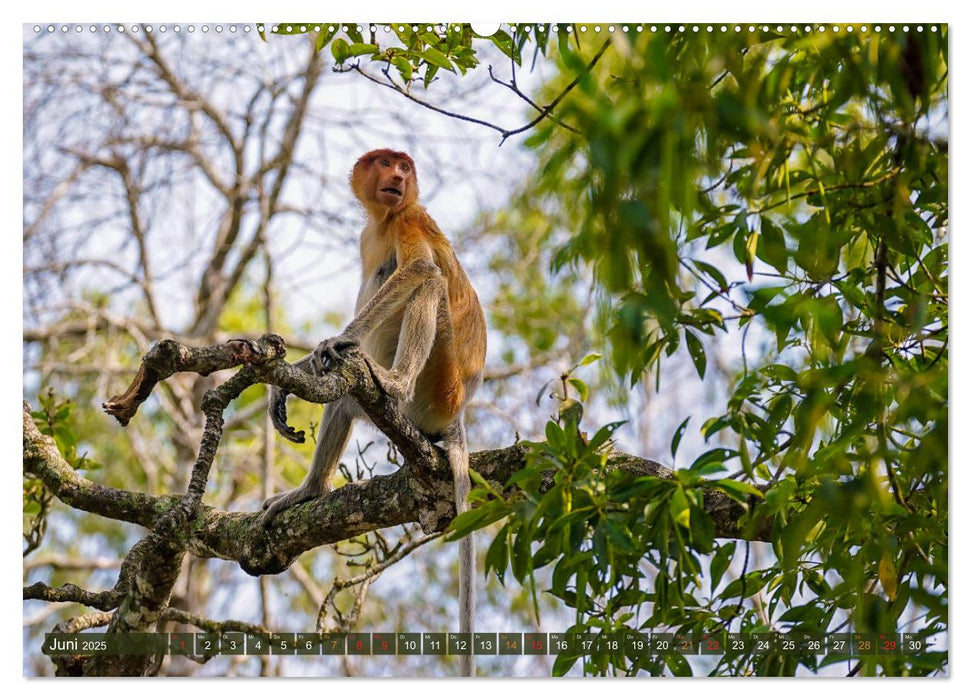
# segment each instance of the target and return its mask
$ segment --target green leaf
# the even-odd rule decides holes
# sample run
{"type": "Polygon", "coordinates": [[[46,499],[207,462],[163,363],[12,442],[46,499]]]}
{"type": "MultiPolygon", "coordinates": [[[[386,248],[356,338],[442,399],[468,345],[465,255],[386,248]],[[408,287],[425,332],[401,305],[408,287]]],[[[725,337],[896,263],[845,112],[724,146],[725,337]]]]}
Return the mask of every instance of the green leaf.
{"type": "Polygon", "coordinates": [[[76,438],[72,430],[67,426],[63,424],[59,424],[54,426],[54,437],[62,453],[69,451],[76,447],[77,443],[76,438]]]}
{"type": "Polygon", "coordinates": [[[759,369],[759,372],[771,379],[777,381],[783,381],[794,382],[797,378],[797,373],[789,366],[781,364],[771,364],[759,369]]]}
{"type": "Polygon", "coordinates": [[[788,253],[783,232],[767,218],[763,217],[761,221],[761,235],[756,250],[758,257],[773,267],[782,275],[787,271],[788,253]]]}
{"type": "Polygon", "coordinates": [[[714,525],[711,518],[706,511],[699,507],[692,506],[690,520],[691,542],[694,549],[700,553],[709,553],[713,547],[715,534],[714,525]]]}
{"type": "Polygon", "coordinates": [[[337,33],[337,28],[335,25],[333,30],[329,29],[331,25],[323,25],[317,35],[315,45],[317,52],[321,51],[324,47],[337,33]]]}
{"type": "Polygon", "coordinates": [[[753,278],[754,267],[754,263],[756,256],[757,245],[759,240],[759,231],[753,231],[749,236],[746,243],[745,252],[745,263],[748,280],[751,282],[753,278]]]}
{"type": "Polygon", "coordinates": [[[717,488],[743,503],[747,503],[749,495],[762,499],[763,495],[761,491],[753,485],[749,483],[726,479],[721,480],[714,480],[708,483],[713,487],[717,488]]]}
{"type": "Polygon", "coordinates": [[[627,421],[618,421],[607,424],[599,429],[588,443],[588,449],[592,451],[598,450],[612,435],[619,427],[623,425],[627,421]]]}
{"type": "Polygon", "coordinates": [[[615,488],[609,491],[611,499],[618,502],[626,502],[637,496],[645,495],[650,496],[652,492],[672,488],[672,482],[668,480],[650,476],[635,477],[631,482],[622,482],[615,488]]]}
{"type": "Polygon", "coordinates": [[[341,38],[337,38],[331,44],[331,52],[336,62],[339,64],[343,63],[349,56],[349,45],[347,41],[341,38]]]}
{"type": "Polygon", "coordinates": [[[736,542],[728,542],[719,546],[715,554],[712,558],[709,570],[711,582],[711,589],[713,593],[716,589],[724,573],[730,564],[736,548],[736,542]]]}
{"type": "Polygon", "coordinates": [[[573,377],[571,377],[566,381],[577,390],[581,402],[586,402],[589,395],[589,391],[587,385],[583,381],[573,377]]]}
{"type": "Polygon", "coordinates": [[[669,510],[673,521],[687,528],[690,527],[690,506],[683,488],[678,486],[673,492],[669,504],[669,510]]]}
{"type": "Polygon", "coordinates": [[[508,564],[508,541],[509,525],[507,524],[500,531],[487,550],[485,561],[485,574],[491,570],[495,572],[497,578],[503,586],[505,582],[505,575],[508,564]]]}
{"type": "Polygon", "coordinates": [[[707,464],[715,462],[723,462],[734,457],[738,454],[735,450],[724,448],[715,448],[704,453],[695,460],[689,468],[690,471],[696,471],[707,464]]]}
{"type": "Polygon", "coordinates": [[[562,677],[572,668],[580,657],[561,652],[557,657],[553,665],[552,672],[552,676],[557,677],[562,677]]]}
{"type": "Polygon", "coordinates": [[[828,296],[818,300],[815,310],[816,320],[819,329],[831,346],[835,348],[838,346],[843,323],[843,314],[835,296],[828,296]]]}
{"type": "Polygon", "coordinates": [[[796,492],[797,486],[795,479],[790,476],[783,479],[770,488],[764,495],[765,502],[771,510],[772,513],[784,513],[790,509],[796,492]]]}
{"type": "MultiPolygon", "coordinates": [[[[686,473],[690,474],[696,477],[703,477],[722,472],[727,470],[727,466],[723,462],[717,461],[707,463],[695,469],[689,470],[686,473]]],[[[679,473],[684,471],[686,470],[679,470],[679,473]]]]}
{"type": "Polygon", "coordinates": [[[564,552],[562,548],[562,539],[557,537],[549,537],[543,544],[533,555],[532,566],[535,571],[547,565],[554,560],[560,557],[564,552]]]}
{"type": "Polygon", "coordinates": [[[515,48],[512,39],[509,34],[502,30],[499,30],[489,37],[493,44],[501,50],[508,58],[515,59],[515,48]]]}
{"type": "Polygon", "coordinates": [[[689,416],[682,422],[676,430],[672,439],[671,446],[671,452],[672,460],[674,460],[681,441],[691,417],[689,416]]]}
{"type": "Polygon", "coordinates": [[[717,284],[719,291],[727,291],[729,287],[727,280],[723,273],[719,269],[708,263],[700,260],[694,259],[691,261],[701,270],[710,276],[717,284]]]}
{"type": "Polygon", "coordinates": [[[426,67],[425,74],[423,80],[423,86],[427,89],[432,82],[439,68],[434,65],[429,65],[426,67]]]}
{"type": "Polygon", "coordinates": [[[878,566],[878,576],[885,593],[890,601],[894,601],[897,596],[897,571],[892,557],[889,552],[884,552],[880,559],[878,566]]]}
{"type": "Polygon", "coordinates": [[[686,660],[681,654],[674,653],[670,653],[663,656],[664,662],[674,675],[678,677],[688,677],[692,676],[692,672],[690,666],[686,660]]]}
{"type": "Polygon", "coordinates": [[[545,429],[548,446],[557,454],[561,454],[565,451],[566,443],[566,438],[563,429],[553,421],[548,421],[545,429]]]}
{"type": "Polygon", "coordinates": [[[601,524],[605,529],[607,537],[615,547],[625,552],[631,552],[635,551],[634,542],[626,525],[619,518],[609,515],[601,520],[601,524]]]}
{"type": "Polygon", "coordinates": [[[452,64],[446,56],[440,51],[432,47],[426,47],[421,53],[422,58],[428,63],[438,68],[442,68],[452,72],[456,72],[452,64]]]}
{"type": "Polygon", "coordinates": [[[826,510],[820,498],[814,498],[804,510],[792,519],[788,525],[782,530],[778,542],[782,550],[782,563],[784,571],[792,571],[795,567],[811,530],[818,524],[825,514],[826,510]]]}
{"type": "Polygon", "coordinates": [[[409,60],[402,56],[396,56],[392,59],[392,63],[396,68],[404,81],[408,82],[412,79],[413,71],[413,66],[409,60]]]}
{"type": "Polygon", "coordinates": [[[525,532],[521,531],[514,536],[511,561],[512,567],[512,571],[517,580],[521,583],[525,582],[532,571],[531,562],[532,562],[531,539],[525,532]]]}
{"type": "Polygon", "coordinates": [[[602,355],[599,353],[588,353],[577,365],[577,367],[587,366],[601,359],[602,355]]]}
{"type": "Polygon", "coordinates": [[[708,438],[724,429],[730,425],[730,421],[724,416],[719,417],[713,417],[707,420],[701,427],[701,432],[707,442],[708,438]]]}
{"type": "Polygon", "coordinates": [[[700,378],[704,378],[706,367],[706,355],[701,341],[691,332],[686,329],[684,331],[685,339],[689,353],[700,378]]]}
{"type": "Polygon", "coordinates": [[[347,56],[351,57],[363,55],[374,54],[379,51],[379,47],[373,44],[361,43],[353,43],[347,49],[347,56]]]}
{"type": "Polygon", "coordinates": [[[446,537],[447,541],[455,541],[508,515],[512,510],[502,501],[489,501],[483,505],[460,514],[450,523],[446,537]]]}

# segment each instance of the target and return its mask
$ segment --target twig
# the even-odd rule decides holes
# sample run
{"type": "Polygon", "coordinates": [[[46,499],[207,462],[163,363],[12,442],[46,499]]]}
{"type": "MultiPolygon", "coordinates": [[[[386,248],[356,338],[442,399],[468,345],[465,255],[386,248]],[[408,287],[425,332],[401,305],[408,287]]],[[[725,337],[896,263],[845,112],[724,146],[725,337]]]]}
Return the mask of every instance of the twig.
{"type": "MultiPolygon", "coordinates": [[[[515,77],[515,71],[514,67],[511,81],[507,83],[496,77],[493,72],[491,64],[488,68],[490,78],[496,83],[509,89],[533,108],[542,113],[544,109],[518,88],[515,77]]],[[[549,113],[548,118],[559,126],[573,133],[579,134],[581,132],[577,128],[567,124],[549,113]]]]}
{"type": "MultiPolygon", "coordinates": [[[[335,67],[335,71],[340,73],[354,71],[358,73],[370,81],[393,90],[419,105],[431,110],[449,117],[487,127],[500,133],[502,137],[500,143],[500,147],[509,137],[528,130],[549,116],[558,105],[578,84],[581,76],[575,77],[547,106],[543,107],[535,118],[522,126],[512,129],[507,129],[487,121],[459,113],[450,111],[420,99],[411,94],[408,90],[394,81],[387,67],[381,70],[387,80],[380,80],[362,69],[359,62],[345,68],[335,67]]],[[[595,66],[610,44],[609,38],[604,43],[586,67],[587,73],[595,66]]],[[[540,108],[531,102],[535,108],[540,108]]],[[[577,133],[574,128],[569,129],[577,133]]]]}
{"type": "Polygon", "coordinates": [[[877,185],[894,178],[902,171],[899,167],[874,180],[856,183],[846,183],[830,185],[824,188],[817,188],[794,194],[778,201],[756,210],[750,210],[749,214],[757,215],[781,206],[795,200],[826,192],[849,189],[866,189],[877,185]]]}
{"type": "Polygon", "coordinates": [[[52,602],[69,602],[78,603],[104,611],[114,610],[119,604],[124,595],[122,592],[114,590],[98,592],[91,592],[69,583],[59,587],[51,587],[41,582],[37,582],[28,586],[23,587],[23,600],[42,600],[52,602]]]}

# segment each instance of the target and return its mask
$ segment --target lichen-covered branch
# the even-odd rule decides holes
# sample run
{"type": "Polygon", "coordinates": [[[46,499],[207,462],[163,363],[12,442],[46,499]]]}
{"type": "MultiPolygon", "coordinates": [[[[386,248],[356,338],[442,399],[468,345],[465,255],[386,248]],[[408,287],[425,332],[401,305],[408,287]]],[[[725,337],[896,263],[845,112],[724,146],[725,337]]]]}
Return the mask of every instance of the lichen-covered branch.
{"type": "Polygon", "coordinates": [[[124,393],[113,397],[103,404],[103,409],[118,420],[121,425],[126,426],[139,407],[149,396],[157,383],[179,372],[194,372],[205,376],[219,370],[246,364],[258,363],[284,356],[285,350],[282,339],[274,335],[266,335],[256,343],[246,340],[232,340],[226,343],[198,348],[192,348],[170,339],[161,340],[154,345],[144,357],[135,377],[124,393]]]}
{"type": "Polygon", "coordinates": [[[23,600],[42,600],[50,602],[76,602],[103,611],[110,611],[116,609],[123,595],[116,590],[97,592],[91,592],[69,583],[59,587],[51,587],[41,582],[36,583],[23,587],[23,600]]]}
{"type": "MultiPolygon", "coordinates": [[[[186,553],[235,561],[251,575],[280,573],[305,551],[384,528],[417,522],[427,534],[441,532],[455,515],[452,477],[444,454],[404,417],[395,402],[377,387],[365,356],[353,352],[332,371],[318,378],[283,362],[285,348],[279,336],[265,335],[257,341],[239,340],[201,348],[191,348],[171,340],[160,341],[147,354],[127,391],[105,403],[105,410],[125,426],[158,382],[178,372],[210,373],[244,364],[232,378],[206,393],[201,406],[207,420],[186,494],[156,496],[103,487],[79,475],[60,455],[53,440],[39,432],[25,403],[23,449],[25,471],[38,476],[53,495],[68,505],[113,519],[136,523],[151,530],[125,557],[117,583],[111,591],[94,593],[69,584],[54,589],[40,582],[24,588],[24,597],[59,602],[75,602],[110,612],[109,632],[148,631],[167,618],[189,621],[190,614],[174,611],[167,605],[186,553]],[[223,411],[248,387],[259,382],[272,384],[309,402],[328,403],[349,393],[399,450],[405,463],[396,473],[355,482],[283,512],[267,530],[256,513],[227,513],[201,503],[223,432],[223,411]]],[[[500,490],[525,463],[526,446],[515,445],[470,455],[470,467],[500,490]]],[[[705,508],[713,517],[717,536],[767,540],[767,524],[756,531],[741,532],[738,523],[746,509],[721,492],[713,491],[705,495],[705,508]]],[[[144,657],[98,656],[81,664],[84,675],[139,675],[150,671],[152,661],[144,657]]],[[[654,461],[615,452],[611,467],[669,479],[674,473],[654,461]]]]}
{"type": "MultiPolygon", "coordinates": [[[[429,470],[417,475],[415,466],[407,462],[395,473],[352,483],[312,501],[284,511],[269,530],[259,524],[259,513],[228,512],[201,504],[192,531],[186,534],[188,552],[201,557],[215,557],[239,562],[242,568],[253,575],[279,573],[305,551],[344,540],[377,529],[418,522],[427,532],[441,531],[454,515],[451,474],[441,450],[432,447],[436,460],[429,470]]],[[[77,474],[57,453],[50,438],[41,435],[25,413],[25,454],[41,451],[29,446],[28,431],[38,442],[49,442],[46,461],[33,458],[31,471],[39,476],[58,499],[87,511],[153,528],[160,517],[181,503],[181,497],[147,495],[102,487],[77,474]]],[[[470,454],[470,467],[500,489],[509,477],[525,465],[526,446],[518,445],[470,454]]],[[[718,537],[742,538],[737,522],[746,510],[722,492],[713,491],[706,495],[705,506],[714,519],[718,537]]],[[[671,471],[654,461],[622,453],[614,453],[613,465],[646,475],[670,478],[671,471]]],[[[757,540],[768,540],[766,528],[745,536],[757,540]]]]}
{"type": "Polygon", "coordinates": [[[171,621],[194,626],[198,629],[212,633],[235,632],[241,632],[249,634],[269,634],[271,631],[262,626],[235,620],[224,620],[218,621],[205,618],[177,608],[168,607],[160,614],[160,620],[171,621]]]}

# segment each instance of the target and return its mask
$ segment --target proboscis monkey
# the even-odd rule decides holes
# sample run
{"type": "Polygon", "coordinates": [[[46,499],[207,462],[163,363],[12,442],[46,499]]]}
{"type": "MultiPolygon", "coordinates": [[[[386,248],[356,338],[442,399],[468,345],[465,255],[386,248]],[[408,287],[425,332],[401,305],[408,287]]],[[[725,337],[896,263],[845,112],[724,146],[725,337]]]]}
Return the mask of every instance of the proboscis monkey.
{"type": "MultiPolygon", "coordinates": [[[[326,371],[347,349],[359,347],[369,359],[377,382],[386,393],[400,400],[403,413],[430,437],[441,438],[453,473],[457,513],[464,513],[470,486],[468,456],[462,410],[481,384],[486,348],[485,319],[478,298],[447,239],[420,203],[414,161],[406,153],[384,149],[368,152],[356,162],[349,180],[354,194],[368,217],[360,239],[362,282],[356,304],[356,316],[340,335],[323,342],[310,354],[294,365],[317,374],[326,371]]],[[[363,414],[353,398],[346,396],[324,407],[320,432],[309,473],[301,487],[265,500],[263,521],[267,526],[282,510],[317,497],[330,490],[330,482],[349,437],[353,420],[363,414]]],[[[474,615],[474,554],[471,536],[460,540],[460,632],[471,632],[474,615]]],[[[303,442],[303,435],[286,424],[286,393],[273,386],[269,406],[275,427],[289,440],[303,442]]],[[[474,676],[474,656],[462,656],[462,672],[474,676]]]]}

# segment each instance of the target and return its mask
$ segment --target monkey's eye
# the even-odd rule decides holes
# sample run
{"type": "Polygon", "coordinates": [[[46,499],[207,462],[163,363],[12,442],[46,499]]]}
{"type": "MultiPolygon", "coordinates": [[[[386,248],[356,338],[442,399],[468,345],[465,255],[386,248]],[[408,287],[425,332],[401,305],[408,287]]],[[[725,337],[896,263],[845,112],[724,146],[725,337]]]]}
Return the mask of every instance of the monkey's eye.
{"type": "Polygon", "coordinates": [[[407,172],[411,171],[410,170],[410,166],[406,163],[402,163],[400,167],[401,167],[402,171],[407,172]]]}
{"type": "Polygon", "coordinates": [[[390,167],[391,163],[389,159],[382,159],[380,162],[381,165],[385,167],[390,167]]]}

